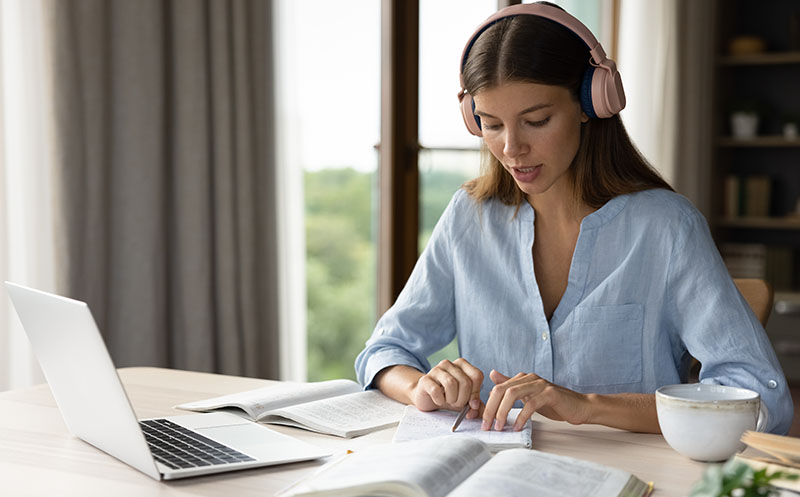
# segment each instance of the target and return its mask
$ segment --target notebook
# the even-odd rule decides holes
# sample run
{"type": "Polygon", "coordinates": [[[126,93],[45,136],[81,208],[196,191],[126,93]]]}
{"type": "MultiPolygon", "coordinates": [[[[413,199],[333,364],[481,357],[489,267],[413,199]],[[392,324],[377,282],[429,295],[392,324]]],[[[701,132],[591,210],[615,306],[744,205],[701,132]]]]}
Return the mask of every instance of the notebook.
{"type": "Polygon", "coordinates": [[[72,434],[156,480],[172,479],[315,459],[331,455],[326,451],[230,413],[190,414],[138,421],[96,324],[86,303],[7,282],[6,287],[66,424],[72,434]]]}
{"type": "Polygon", "coordinates": [[[392,442],[402,442],[421,439],[427,439],[439,436],[460,435],[469,436],[480,440],[485,443],[488,449],[493,453],[512,448],[525,448],[530,449],[532,445],[532,423],[529,418],[520,431],[514,431],[513,426],[521,409],[517,408],[510,410],[506,423],[502,431],[489,430],[485,431],[481,429],[481,419],[464,419],[459,426],[457,432],[453,433],[451,429],[458,413],[452,411],[442,410],[427,412],[420,411],[413,406],[407,406],[392,442]]]}

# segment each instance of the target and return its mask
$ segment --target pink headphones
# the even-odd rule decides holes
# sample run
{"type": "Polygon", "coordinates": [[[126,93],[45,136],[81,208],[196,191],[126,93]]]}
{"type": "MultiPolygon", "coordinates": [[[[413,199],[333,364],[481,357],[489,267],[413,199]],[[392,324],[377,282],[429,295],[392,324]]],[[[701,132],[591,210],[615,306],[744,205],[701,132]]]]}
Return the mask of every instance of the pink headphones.
{"type": "Polygon", "coordinates": [[[580,98],[582,110],[590,117],[607,118],[619,113],[625,106],[626,101],[620,75],[617,71],[615,62],[607,57],[603,49],[590,30],[574,17],[559,8],[544,4],[536,3],[513,5],[500,10],[491,16],[473,33],[465,47],[462,55],[459,75],[461,87],[458,96],[465,124],[471,134],[482,137],[480,118],[474,114],[474,105],[473,98],[464,87],[463,71],[470,49],[478,37],[487,29],[501,19],[521,15],[534,15],[555,21],[575,33],[589,48],[591,57],[581,85],[580,98]]]}

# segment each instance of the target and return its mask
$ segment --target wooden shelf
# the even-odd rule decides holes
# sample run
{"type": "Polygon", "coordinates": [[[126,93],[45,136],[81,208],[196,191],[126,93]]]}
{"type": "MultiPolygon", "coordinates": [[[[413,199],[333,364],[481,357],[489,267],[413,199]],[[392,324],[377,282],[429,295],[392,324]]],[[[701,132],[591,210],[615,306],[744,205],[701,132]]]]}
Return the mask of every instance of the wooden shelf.
{"type": "Polygon", "coordinates": [[[793,140],[789,140],[780,135],[774,135],[770,136],[758,136],[751,139],[742,139],[730,137],[722,137],[718,139],[719,146],[724,147],[800,147],[800,137],[793,140]]]}
{"type": "Polygon", "coordinates": [[[724,218],[719,220],[717,225],[721,227],[732,228],[759,229],[796,230],[800,230],[800,216],[792,217],[754,217],[724,218]]]}
{"type": "Polygon", "coordinates": [[[792,51],[788,52],[768,52],[759,54],[745,55],[733,55],[723,56],[719,58],[719,65],[724,66],[768,65],[800,64],[800,51],[792,51]]]}

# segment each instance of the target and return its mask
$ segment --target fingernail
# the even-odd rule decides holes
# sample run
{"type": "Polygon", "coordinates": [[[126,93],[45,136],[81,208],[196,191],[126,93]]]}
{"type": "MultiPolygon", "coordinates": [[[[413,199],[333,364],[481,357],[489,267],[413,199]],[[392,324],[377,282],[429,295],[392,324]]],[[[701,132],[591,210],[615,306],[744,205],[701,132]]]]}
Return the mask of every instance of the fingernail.
{"type": "Polygon", "coordinates": [[[490,424],[491,423],[487,420],[483,420],[481,428],[484,432],[485,431],[489,430],[490,424]]]}
{"type": "Polygon", "coordinates": [[[473,409],[478,409],[480,405],[480,401],[477,399],[472,399],[469,403],[470,407],[473,409]]]}
{"type": "Polygon", "coordinates": [[[494,429],[498,431],[502,431],[503,427],[499,420],[495,420],[494,427],[494,429]]]}

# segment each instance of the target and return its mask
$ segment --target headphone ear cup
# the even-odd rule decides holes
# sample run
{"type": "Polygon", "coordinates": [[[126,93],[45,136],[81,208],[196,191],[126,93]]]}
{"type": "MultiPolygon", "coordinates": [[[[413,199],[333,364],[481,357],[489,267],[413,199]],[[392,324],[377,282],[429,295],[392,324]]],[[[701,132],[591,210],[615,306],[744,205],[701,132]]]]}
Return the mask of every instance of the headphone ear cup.
{"type": "Polygon", "coordinates": [[[598,118],[607,118],[619,113],[625,107],[626,101],[621,79],[613,64],[612,67],[592,67],[593,73],[591,77],[591,106],[598,118]]]}
{"type": "Polygon", "coordinates": [[[473,135],[481,137],[482,133],[480,125],[480,118],[474,114],[474,104],[472,96],[468,93],[464,92],[461,97],[460,106],[464,122],[469,132],[473,135]]]}
{"type": "Polygon", "coordinates": [[[598,116],[594,109],[592,96],[593,80],[595,69],[593,66],[589,66],[584,73],[580,89],[580,102],[582,111],[590,118],[597,118],[598,116]]]}

